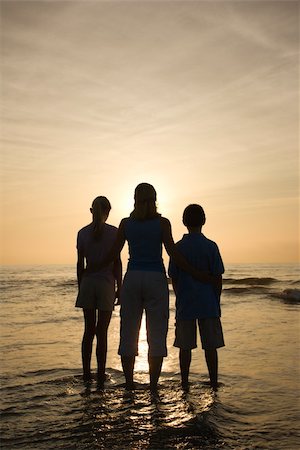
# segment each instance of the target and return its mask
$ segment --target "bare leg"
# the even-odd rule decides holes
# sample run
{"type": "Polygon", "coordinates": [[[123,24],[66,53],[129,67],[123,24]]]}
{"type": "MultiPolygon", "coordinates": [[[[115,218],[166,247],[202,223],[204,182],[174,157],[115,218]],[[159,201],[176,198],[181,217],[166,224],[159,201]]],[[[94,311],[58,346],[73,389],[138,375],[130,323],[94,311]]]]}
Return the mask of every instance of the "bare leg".
{"type": "Polygon", "coordinates": [[[84,315],[85,327],[82,342],[82,355],[83,377],[84,381],[89,381],[91,378],[91,360],[93,341],[95,335],[96,327],[95,329],[96,319],[96,310],[92,309],[85,309],[84,307],[83,311],[84,315]]]}
{"type": "Polygon", "coordinates": [[[163,357],[162,356],[158,356],[154,357],[148,355],[149,370],[150,378],[150,387],[151,391],[156,391],[157,389],[157,385],[158,381],[161,371],[163,361],[163,357]]]}
{"type": "Polygon", "coordinates": [[[192,354],[191,350],[188,350],[180,349],[179,356],[181,375],[181,382],[182,386],[184,389],[188,389],[188,385],[189,371],[191,362],[192,354]]]}
{"type": "Polygon", "coordinates": [[[98,310],[98,319],[96,328],[97,344],[96,352],[98,369],[97,373],[98,385],[100,388],[104,388],[105,374],[106,361],[107,353],[107,337],[108,327],[110,323],[112,312],[110,311],[102,311],[98,310]]]}
{"type": "Polygon", "coordinates": [[[205,356],[209,374],[211,387],[214,389],[217,389],[218,383],[218,359],[217,350],[215,349],[208,349],[210,350],[205,350],[205,356]]]}
{"type": "Polygon", "coordinates": [[[121,356],[122,367],[126,382],[126,389],[129,390],[134,390],[133,375],[135,360],[135,356],[121,356]]]}

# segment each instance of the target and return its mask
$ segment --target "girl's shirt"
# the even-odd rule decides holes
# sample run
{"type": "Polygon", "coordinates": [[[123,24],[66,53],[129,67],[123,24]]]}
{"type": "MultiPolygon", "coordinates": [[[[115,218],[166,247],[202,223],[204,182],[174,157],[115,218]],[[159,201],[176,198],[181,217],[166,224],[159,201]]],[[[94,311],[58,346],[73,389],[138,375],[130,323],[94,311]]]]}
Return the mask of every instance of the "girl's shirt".
{"type": "MultiPolygon", "coordinates": [[[[85,256],[87,267],[100,264],[114,243],[117,235],[117,228],[111,225],[105,223],[100,238],[96,240],[93,235],[93,225],[92,223],[79,230],[77,238],[77,249],[85,256]]],[[[114,281],[113,268],[113,262],[99,271],[88,273],[84,276],[93,277],[101,277],[113,282],[114,281]]]]}

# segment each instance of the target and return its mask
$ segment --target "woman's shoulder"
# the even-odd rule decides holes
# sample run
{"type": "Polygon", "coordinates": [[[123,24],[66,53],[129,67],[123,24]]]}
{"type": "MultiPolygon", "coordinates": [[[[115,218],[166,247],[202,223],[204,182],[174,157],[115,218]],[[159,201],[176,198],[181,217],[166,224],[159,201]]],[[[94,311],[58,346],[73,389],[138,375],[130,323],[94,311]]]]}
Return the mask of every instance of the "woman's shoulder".
{"type": "Polygon", "coordinates": [[[165,218],[167,217],[160,216],[160,221],[162,225],[163,226],[170,227],[171,224],[169,219],[165,218]]]}
{"type": "Polygon", "coordinates": [[[132,220],[130,217],[126,217],[126,218],[121,219],[121,221],[119,225],[119,228],[123,226],[127,223],[132,220]]]}

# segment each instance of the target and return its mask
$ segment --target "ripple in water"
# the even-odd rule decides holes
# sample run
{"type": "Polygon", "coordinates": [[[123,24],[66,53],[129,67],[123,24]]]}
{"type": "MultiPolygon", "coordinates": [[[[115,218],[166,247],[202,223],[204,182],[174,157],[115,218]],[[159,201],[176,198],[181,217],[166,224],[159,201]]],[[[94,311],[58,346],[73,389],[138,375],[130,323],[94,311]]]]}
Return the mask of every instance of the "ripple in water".
{"type": "Polygon", "coordinates": [[[190,393],[183,393],[177,380],[162,377],[158,394],[151,394],[146,383],[142,381],[146,374],[139,374],[140,379],[136,390],[132,392],[125,391],[122,383],[123,379],[121,372],[110,370],[107,388],[103,391],[98,391],[95,384],[86,387],[82,384],[80,376],[63,377],[50,380],[42,380],[28,384],[6,388],[6,397],[3,402],[2,414],[6,424],[2,432],[2,449],[24,448],[37,449],[43,448],[50,449],[70,448],[83,449],[113,449],[117,450],[160,449],[212,449],[225,448],[214,419],[220,407],[217,396],[204,384],[192,383],[190,393]],[[15,398],[18,408],[5,407],[6,403],[11,405],[15,398]]]}

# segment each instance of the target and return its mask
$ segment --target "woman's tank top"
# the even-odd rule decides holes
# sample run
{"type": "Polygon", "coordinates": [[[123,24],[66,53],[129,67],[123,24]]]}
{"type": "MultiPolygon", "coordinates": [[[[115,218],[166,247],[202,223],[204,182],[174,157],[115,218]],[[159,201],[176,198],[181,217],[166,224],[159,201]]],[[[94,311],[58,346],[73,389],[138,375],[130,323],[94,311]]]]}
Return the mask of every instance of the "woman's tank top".
{"type": "Polygon", "coordinates": [[[125,235],[129,248],[129,260],[127,270],[156,271],[161,272],[165,272],[162,256],[162,231],[160,217],[156,217],[148,220],[138,220],[131,218],[127,219],[124,225],[125,235]]]}

